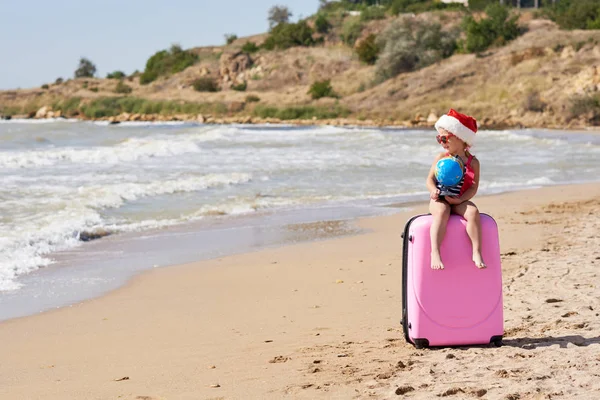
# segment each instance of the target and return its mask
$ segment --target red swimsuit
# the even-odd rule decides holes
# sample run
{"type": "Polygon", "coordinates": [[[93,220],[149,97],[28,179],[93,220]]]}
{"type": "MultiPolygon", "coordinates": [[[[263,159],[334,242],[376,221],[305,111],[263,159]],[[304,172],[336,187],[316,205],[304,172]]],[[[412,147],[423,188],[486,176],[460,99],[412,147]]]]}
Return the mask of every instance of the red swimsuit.
{"type": "Polygon", "coordinates": [[[466,166],[465,165],[464,179],[463,183],[461,187],[459,196],[460,196],[464,193],[473,185],[474,181],[474,171],[471,165],[471,160],[472,162],[473,157],[470,153],[469,156],[466,166]]]}

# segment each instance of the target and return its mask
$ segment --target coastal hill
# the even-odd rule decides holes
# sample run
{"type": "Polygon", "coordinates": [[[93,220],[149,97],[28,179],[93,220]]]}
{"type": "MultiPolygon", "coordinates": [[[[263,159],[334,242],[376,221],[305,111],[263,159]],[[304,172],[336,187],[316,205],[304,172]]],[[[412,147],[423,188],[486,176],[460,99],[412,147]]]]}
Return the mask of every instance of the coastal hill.
{"type": "MultiPolygon", "coordinates": [[[[353,47],[340,39],[344,34],[343,17],[313,45],[293,47],[283,50],[267,50],[261,47],[246,52],[248,42],[260,47],[268,37],[268,33],[231,40],[228,45],[187,49],[197,56],[197,62],[180,72],[165,75],[147,84],[141,84],[139,72],[120,80],[104,78],[79,78],[47,84],[39,88],[0,91],[0,116],[25,118],[66,117],[108,119],[112,121],[190,119],[205,122],[272,122],[313,123],[317,119],[336,124],[397,125],[409,126],[428,125],[452,107],[476,116],[483,127],[545,127],[578,128],[600,125],[600,114],[594,101],[600,89],[600,30],[564,30],[550,20],[537,17],[535,12],[521,11],[517,21],[524,33],[508,43],[475,53],[460,52],[415,71],[403,72],[380,83],[375,80],[377,66],[361,62],[355,49],[372,34],[377,36],[398,17],[387,16],[364,23],[353,47]],[[312,84],[329,80],[332,96],[315,99],[308,93],[312,84]],[[140,104],[136,112],[114,112],[109,109],[121,97],[140,104]],[[204,79],[217,85],[207,91],[199,91],[195,83],[204,79]],[[101,108],[92,113],[81,111],[86,104],[101,108]]],[[[409,16],[418,19],[437,22],[445,28],[460,25],[464,13],[456,11],[434,11],[409,16]]],[[[314,16],[307,19],[308,26],[315,26],[314,16]]]]}

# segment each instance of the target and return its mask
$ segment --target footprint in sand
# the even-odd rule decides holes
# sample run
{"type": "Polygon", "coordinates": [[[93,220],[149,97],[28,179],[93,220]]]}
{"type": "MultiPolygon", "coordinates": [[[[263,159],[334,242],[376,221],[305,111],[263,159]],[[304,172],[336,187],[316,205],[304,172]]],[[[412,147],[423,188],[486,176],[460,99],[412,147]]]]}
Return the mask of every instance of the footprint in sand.
{"type": "Polygon", "coordinates": [[[439,395],[440,397],[444,397],[451,396],[455,395],[459,393],[465,393],[465,391],[461,388],[451,388],[447,390],[439,395]]]}
{"type": "Polygon", "coordinates": [[[412,386],[401,386],[403,387],[399,387],[395,390],[395,394],[398,395],[403,395],[409,392],[411,392],[415,390],[412,386]]]}

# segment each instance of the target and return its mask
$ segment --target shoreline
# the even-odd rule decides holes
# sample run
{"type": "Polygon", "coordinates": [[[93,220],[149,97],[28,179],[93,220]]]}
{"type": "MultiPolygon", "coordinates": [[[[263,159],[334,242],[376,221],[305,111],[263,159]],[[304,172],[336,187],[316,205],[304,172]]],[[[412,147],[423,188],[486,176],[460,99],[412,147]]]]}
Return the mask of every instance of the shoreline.
{"type": "MultiPolygon", "coordinates": [[[[536,196],[525,190],[476,198],[480,210],[490,214],[500,223],[504,273],[507,346],[496,350],[470,348],[461,350],[419,351],[404,343],[399,325],[401,244],[399,235],[408,216],[424,211],[426,204],[389,216],[362,218],[357,223],[366,233],[322,241],[302,243],[144,272],[110,294],[69,307],[0,323],[0,350],[7,356],[0,368],[0,396],[7,398],[43,398],[47,399],[120,397],[125,399],[204,398],[349,398],[359,396],[385,398],[397,388],[411,383],[414,398],[427,398],[452,387],[448,379],[420,371],[462,365],[459,369],[444,376],[475,382],[497,398],[508,390],[523,390],[528,385],[541,385],[543,393],[558,393],[556,379],[525,381],[530,374],[506,373],[475,381],[468,365],[493,372],[512,360],[523,370],[547,367],[545,359],[533,364],[539,357],[561,357],[562,366],[568,358],[581,367],[574,383],[585,386],[585,377],[592,377],[586,363],[599,344],[588,337],[598,336],[600,328],[596,322],[577,328],[561,324],[543,329],[554,338],[536,352],[539,342],[521,337],[528,332],[534,335],[559,312],[569,325],[588,318],[585,303],[588,290],[598,290],[584,285],[595,268],[586,261],[577,261],[579,257],[600,257],[600,254],[564,253],[570,244],[594,246],[600,183],[536,189],[536,196]],[[558,289],[545,279],[535,279],[524,265],[546,259],[535,267],[539,275],[561,272],[551,265],[553,258],[584,269],[567,277],[575,281],[581,275],[578,291],[558,289]],[[549,291],[562,302],[546,305],[522,306],[538,299],[529,299],[531,291],[549,291]],[[519,389],[502,386],[522,376],[519,389]],[[456,362],[442,360],[450,353],[456,354],[456,362]],[[513,358],[524,351],[535,358],[513,358]],[[569,357],[560,343],[568,344],[569,357]],[[534,319],[525,318],[531,308],[534,319]],[[524,286],[513,290],[522,281],[524,286]]],[[[463,393],[474,385],[462,384],[463,393]]],[[[564,367],[546,373],[560,374],[564,367]]],[[[573,393],[561,386],[566,396],[573,393]]]]}
{"type": "MultiPolygon", "coordinates": [[[[434,129],[434,124],[437,118],[433,119],[419,117],[412,120],[398,120],[344,117],[327,119],[294,119],[284,120],[277,118],[265,118],[245,115],[233,116],[190,115],[130,114],[99,118],[91,118],[76,116],[67,118],[62,115],[47,117],[30,117],[26,115],[18,115],[7,117],[0,117],[0,121],[53,121],[67,120],[85,122],[105,122],[110,125],[118,125],[122,123],[136,122],[143,123],[167,123],[171,122],[194,123],[209,125],[228,125],[232,124],[255,125],[268,124],[272,125],[315,126],[323,125],[341,127],[385,128],[406,129],[434,129]]],[[[495,121],[485,117],[482,121],[478,121],[480,130],[538,129],[569,131],[582,131],[592,133],[600,133],[600,126],[590,125],[584,121],[573,121],[563,125],[559,124],[529,123],[524,120],[495,121]]]]}
{"type": "Polygon", "coordinates": [[[19,282],[25,286],[14,291],[0,293],[0,322],[29,317],[64,308],[102,297],[122,288],[141,274],[156,268],[168,268],[179,265],[277,248],[296,243],[312,242],[362,233],[356,224],[359,219],[395,213],[390,208],[405,207],[400,203],[396,205],[375,205],[359,207],[334,206],[275,211],[243,215],[232,215],[210,220],[188,222],[163,228],[107,235],[87,242],[77,247],[51,254],[55,263],[22,276],[19,282]],[[30,298],[44,299],[43,304],[29,305],[30,298]],[[88,254],[96,255],[97,260],[89,260],[88,254]]]}

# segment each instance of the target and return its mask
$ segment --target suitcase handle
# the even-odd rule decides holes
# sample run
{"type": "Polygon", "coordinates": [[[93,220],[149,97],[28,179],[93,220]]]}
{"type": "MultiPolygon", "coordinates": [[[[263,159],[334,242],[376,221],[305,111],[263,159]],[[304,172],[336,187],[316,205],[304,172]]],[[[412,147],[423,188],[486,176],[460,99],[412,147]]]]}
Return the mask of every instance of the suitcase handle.
{"type": "MultiPolygon", "coordinates": [[[[413,236],[414,235],[409,235],[408,240],[408,241],[412,243],[414,239],[413,236]]],[[[401,233],[401,238],[404,238],[404,232],[401,233]]]]}

